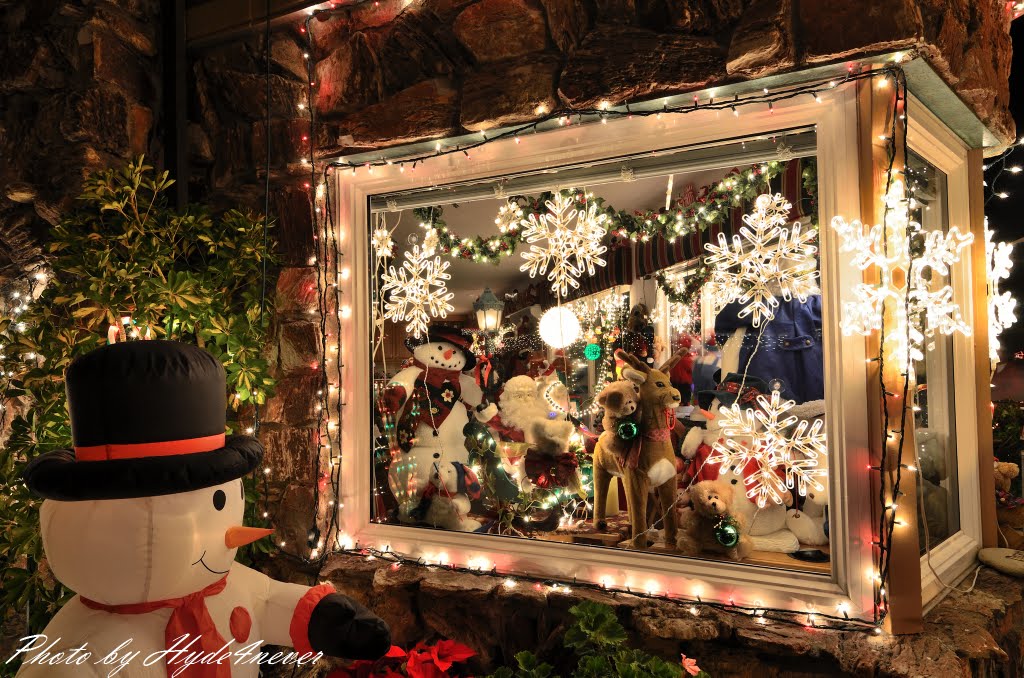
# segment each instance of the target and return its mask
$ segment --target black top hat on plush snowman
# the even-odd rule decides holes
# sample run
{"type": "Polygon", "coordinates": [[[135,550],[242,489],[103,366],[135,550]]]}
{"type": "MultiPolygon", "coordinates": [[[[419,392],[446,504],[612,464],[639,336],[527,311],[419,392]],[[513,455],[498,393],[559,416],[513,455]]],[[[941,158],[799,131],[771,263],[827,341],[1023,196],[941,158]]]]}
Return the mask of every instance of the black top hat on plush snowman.
{"type": "Polygon", "coordinates": [[[246,435],[226,436],[225,370],[216,358],[198,347],[171,341],[141,341],[112,344],[95,350],[74,360],[65,373],[74,449],[44,453],[30,462],[23,475],[30,490],[38,496],[66,501],[131,498],[164,495],[209,487],[242,477],[252,471],[262,460],[263,448],[255,438],[246,435]]]}
{"type": "Polygon", "coordinates": [[[473,337],[470,333],[460,328],[446,325],[430,325],[426,332],[418,337],[410,337],[405,340],[405,345],[410,352],[414,353],[416,348],[425,344],[439,342],[446,342],[455,346],[464,357],[466,361],[462,371],[470,370],[476,365],[476,358],[472,350],[473,337]]]}

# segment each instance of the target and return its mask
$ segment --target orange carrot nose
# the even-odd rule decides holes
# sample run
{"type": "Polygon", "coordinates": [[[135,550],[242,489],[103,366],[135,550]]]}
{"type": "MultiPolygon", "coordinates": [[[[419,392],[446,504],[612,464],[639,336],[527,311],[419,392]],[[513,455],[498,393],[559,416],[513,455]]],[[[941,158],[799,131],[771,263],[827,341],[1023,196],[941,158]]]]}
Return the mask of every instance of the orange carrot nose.
{"type": "Polygon", "coordinates": [[[225,543],[228,549],[236,548],[256,541],[273,533],[273,529],[260,528],[237,526],[232,526],[225,533],[225,543]]]}
{"type": "Polygon", "coordinates": [[[715,420],[716,415],[707,410],[700,408],[699,410],[702,415],[709,421],[715,420]]]}
{"type": "Polygon", "coordinates": [[[449,349],[444,352],[444,356],[446,360],[447,360],[451,359],[454,354],[454,350],[449,349]]]}

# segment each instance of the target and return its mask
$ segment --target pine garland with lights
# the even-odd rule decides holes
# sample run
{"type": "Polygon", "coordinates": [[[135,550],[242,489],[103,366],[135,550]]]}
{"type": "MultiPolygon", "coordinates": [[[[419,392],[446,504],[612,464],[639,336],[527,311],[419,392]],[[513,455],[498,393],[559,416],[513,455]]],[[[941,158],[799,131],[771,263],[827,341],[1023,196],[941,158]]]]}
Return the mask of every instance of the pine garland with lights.
{"type": "MultiPolygon", "coordinates": [[[[71,447],[63,373],[72,360],[120,335],[123,340],[171,339],[200,345],[224,363],[227,375],[225,402],[233,432],[253,432],[255,407],[265,402],[275,386],[262,352],[270,315],[261,313],[261,278],[265,261],[273,262],[265,246],[263,217],[232,210],[214,218],[195,207],[178,212],[168,208],[164,192],[173,183],[166,173],[156,173],[140,159],[121,170],[102,171],[86,179],[78,206],[53,228],[44,265],[21,288],[7,291],[0,320],[1,418],[9,418],[10,434],[0,454],[0,599],[6,609],[30,610],[29,629],[39,630],[71,594],[41,567],[43,556],[38,524],[39,504],[19,478],[26,462],[44,452],[71,447]]],[[[246,480],[247,525],[263,524],[254,510],[255,481],[246,480]]]]}

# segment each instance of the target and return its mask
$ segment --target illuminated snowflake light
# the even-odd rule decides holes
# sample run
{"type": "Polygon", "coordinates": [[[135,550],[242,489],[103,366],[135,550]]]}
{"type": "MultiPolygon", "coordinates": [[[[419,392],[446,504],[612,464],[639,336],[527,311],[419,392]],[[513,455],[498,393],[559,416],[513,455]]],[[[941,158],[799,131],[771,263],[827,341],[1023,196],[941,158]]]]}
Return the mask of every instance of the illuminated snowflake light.
{"type": "Polygon", "coordinates": [[[433,252],[414,244],[412,249],[406,252],[402,267],[397,269],[392,265],[383,275],[382,295],[386,295],[384,317],[397,322],[407,322],[406,332],[418,337],[425,333],[432,318],[445,316],[455,308],[449,303],[455,295],[447,290],[446,281],[451,278],[447,271],[451,262],[441,260],[439,256],[430,257],[433,252]]]}
{"type": "Polygon", "coordinates": [[[601,243],[606,233],[603,227],[604,215],[597,215],[597,204],[591,203],[587,209],[575,209],[573,196],[559,192],[550,200],[545,202],[548,212],[538,218],[536,214],[530,214],[529,218],[521,221],[524,237],[531,246],[529,251],[521,253],[526,263],[520,267],[520,271],[528,271],[531,277],[545,274],[553,292],[566,296],[570,288],[575,289],[579,288],[578,278],[585,272],[592,277],[596,272],[596,266],[605,266],[606,262],[601,256],[608,248],[601,243]],[[534,243],[546,239],[546,244],[543,248],[534,243]]]}
{"type": "Polygon", "coordinates": [[[375,254],[378,259],[389,258],[393,256],[394,248],[394,242],[388,229],[384,227],[378,227],[372,232],[371,239],[371,245],[375,254]]]}
{"type": "Polygon", "coordinates": [[[773,391],[770,399],[763,395],[757,397],[758,408],[744,408],[737,404],[720,407],[721,427],[724,437],[712,444],[713,451],[706,462],[720,464],[722,473],[732,467],[748,471],[748,464],[754,463],[753,472],[745,472],[746,496],[763,508],[769,500],[783,505],[785,492],[794,489],[803,497],[810,487],[818,491],[825,490],[820,480],[827,478],[828,472],[825,462],[827,451],[823,420],[818,419],[811,422],[786,413],[796,405],[794,400],[783,401],[778,391],[773,391]]]}
{"type": "Polygon", "coordinates": [[[859,283],[853,287],[855,301],[845,302],[841,328],[845,334],[868,335],[882,328],[883,315],[887,305],[894,311],[895,323],[890,322],[886,340],[891,346],[889,358],[901,365],[924,359],[925,341],[937,332],[948,335],[957,332],[969,337],[972,329],[963,318],[950,286],[940,280],[949,274],[951,265],[959,261],[963,250],[973,242],[973,235],[952,227],[946,231],[923,231],[920,224],[911,220],[909,210],[911,200],[905,199],[903,182],[895,181],[885,199],[889,226],[875,225],[866,230],[859,221],[847,222],[839,216],[833,218],[832,226],[843,240],[839,252],[852,254],[852,263],[862,270],[874,267],[880,281],[876,284],[859,283]],[[911,258],[909,250],[911,241],[918,253],[911,258]]]}
{"type": "Polygon", "coordinates": [[[987,266],[988,294],[990,361],[999,362],[999,335],[1016,322],[1015,309],[1016,301],[1009,292],[999,292],[1000,281],[1008,278],[1013,264],[1011,255],[1013,247],[1011,243],[993,241],[991,232],[988,228],[988,222],[986,217],[985,226],[987,266]]]}
{"type": "Polygon", "coordinates": [[[720,232],[717,244],[707,243],[704,248],[711,254],[704,261],[713,268],[711,282],[721,305],[738,301],[744,305],[738,317],[751,316],[753,327],[759,327],[764,320],[771,321],[779,304],[776,293],[788,302],[794,297],[803,302],[810,295],[818,292],[816,262],[817,247],[812,244],[817,235],[813,229],[803,230],[798,222],[787,229],[784,225],[792,206],[781,194],[762,194],[756,198],[753,213],[742,216],[745,226],[729,241],[720,232]]]}

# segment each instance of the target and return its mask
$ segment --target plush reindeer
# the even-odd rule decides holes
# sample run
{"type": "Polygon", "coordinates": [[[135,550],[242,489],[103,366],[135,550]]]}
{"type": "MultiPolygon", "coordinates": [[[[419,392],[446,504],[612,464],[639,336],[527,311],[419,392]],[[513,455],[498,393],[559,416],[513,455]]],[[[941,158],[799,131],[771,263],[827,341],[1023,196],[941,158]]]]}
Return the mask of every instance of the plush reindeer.
{"type": "Polygon", "coordinates": [[[614,356],[626,363],[622,375],[639,387],[640,408],[639,413],[640,435],[634,445],[640,446],[623,459],[610,450],[604,449],[599,439],[593,455],[593,471],[595,486],[594,526],[598,529],[605,529],[607,495],[611,477],[615,476],[623,479],[632,531],[632,548],[645,548],[649,545],[646,535],[648,529],[647,508],[648,493],[653,492],[659,500],[664,523],[666,544],[672,545],[676,543],[677,515],[674,505],[676,498],[676,465],[671,440],[671,433],[675,424],[674,410],[682,403],[679,391],[671,386],[668,373],[680,358],[681,354],[674,355],[657,370],[628,353],[618,349],[614,356]]]}

